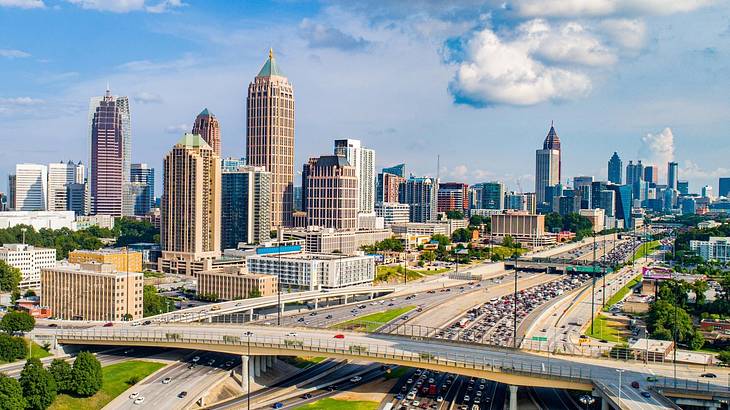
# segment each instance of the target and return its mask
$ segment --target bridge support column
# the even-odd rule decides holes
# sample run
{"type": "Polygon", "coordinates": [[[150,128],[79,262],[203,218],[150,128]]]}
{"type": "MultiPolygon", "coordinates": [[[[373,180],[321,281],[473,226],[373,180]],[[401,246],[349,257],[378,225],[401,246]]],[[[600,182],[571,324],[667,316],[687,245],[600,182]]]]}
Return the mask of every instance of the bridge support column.
{"type": "Polygon", "coordinates": [[[510,385],[509,388],[510,393],[509,400],[509,410],[517,410],[517,396],[518,386],[510,385]]]}
{"type": "Polygon", "coordinates": [[[268,361],[267,356],[260,356],[261,372],[262,374],[266,373],[266,372],[268,368],[268,361]]]}
{"type": "Polygon", "coordinates": [[[253,321],[254,312],[253,308],[251,309],[249,309],[248,312],[249,321],[253,321]]]}
{"type": "Polygon", "coordinates": [[[241,387],[243,392],[247,392],[248,388],[250,374],[249,356],[243,355],[241,357],[242,364],[241,367],[241,387]]]}
{"type": "Polygon", "coordinates": [[[318,308],[319,300],[320,299],[316,298],[314,300],[314,309],[317,310],[318,308]]]}
{"type": "Polygon", "coordinates": [[[260,377],[261,375],[261,356],[254,356],[253,366],[254,372],[254,376],[256,377],[260,377]]]}
{"type": "Polygon", "coordinates": [[[601,396],[601,410],[610,410],[610,407],[608,401],[605,397],[601,396]]]}
{"type": "Polygon", "coordinates": [[[275,356],[266,356],[267,360],[267,366],[270,368],[272,368],[274,365],[275,356]]]}

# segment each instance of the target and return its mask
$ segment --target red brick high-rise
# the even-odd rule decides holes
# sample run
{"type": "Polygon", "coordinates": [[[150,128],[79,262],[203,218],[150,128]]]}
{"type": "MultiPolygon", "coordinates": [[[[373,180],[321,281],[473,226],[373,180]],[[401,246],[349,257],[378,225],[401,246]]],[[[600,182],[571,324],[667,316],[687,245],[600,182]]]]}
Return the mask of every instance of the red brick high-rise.
{"type": "Polygon", "coordinates": [[[201,135],[201,136],[210,146],[219,157],[221,154],[220,127],[217,119],[206,107],[196,118],[193,126],[192,133],[201,135]]]}

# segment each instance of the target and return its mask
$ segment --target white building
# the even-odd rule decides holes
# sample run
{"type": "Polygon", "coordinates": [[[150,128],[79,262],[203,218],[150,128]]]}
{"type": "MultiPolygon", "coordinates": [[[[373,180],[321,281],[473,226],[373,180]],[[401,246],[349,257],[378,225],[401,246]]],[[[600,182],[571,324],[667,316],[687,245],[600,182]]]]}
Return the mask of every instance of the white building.
{"type": "Polygon", "coordinates": [[[342,139],[334,141],[334,154],[344,156],[350,164],[355,168],[355,172],[358,180],[358,211],[362,213],[372,213],[374,209],[376,180],[375,163],[375,150],[363,148],[360,140],[352,139],[342,139]]]}
{"type": "Polygon", "coordinates": [[[730,262],[730,238],[726,237],[710,237],[708,241],[690,240],[690,249],[698,254],[702,258],[705,260],[715,260],[721,262],[730,262]]]}
{"type": "Polygon", "coordinates": [[[260,274],[269,274],[279,277],[279,282],[282,289],[295,288],[309,290],[315,290],[323,288],[336,288],[367,284],[371,284],[375,276],[375,258],[368,256],[347,256],[339,254],[324,254],[299,253],[278,255],[274,254],[249,256],[246,261],[249,272],[260,274]]]}
{"type": "Polygon", "coordinates": [[[85,176],[85,168],[83,164],[70,161],[66,162],[52,163],[48,165],[48,182],[47,187],[48,211],[63,211],[68,210],[68,185],[73,184],[83,184],[85,176]]]}
{"type": "Polygon", "coordinates": [[[0,212],[0,229],[9,228],[18,225],[31,225],[35,230],[46,229],[58,229],[67,228],[72,230],[76,230],[75,217],[75,213],[71,211],[8,211],[6,212],[0,212]]]}
{"type": "Polygon", "coordinates": [[[375,212],[378,217],[382,217],[384,222],[384,227],[387,228],[395,224],[404,224],[409,222],[409,205],[395,202],[380,202],[375,205],[375,212]]]}
{"type": "Polygon", "coordinates": [[[340,252],[346,254],[352,254],[360,251],[361,247],[367,245],[371,245],[393,236],[392,230],[386,229],[365,229],[345,231],[328,228],[308,228],[304,236],[305,240],[305,251],[309,253],[325,253],[340,252]]]}
{"type": "Polygon", "coordinates": [[[15,173],[15,185],[14,189],[15,195],[15,210],[20,211],[44,211],[48,209],[47,184],[48,169],[46,165],[22,163],[24,164],[16,164],[15,173]]]}
{"type": "Polygon", "coordinates": [[[56,249],[48,248],[38,248],[24,244],[6,244],[0,248],[0,260],[4,261],[9,265],[19,269],[22,274],[19,288],[36,288],[40,286],[41,277],[41,269],[56,266],[56,249]]]}

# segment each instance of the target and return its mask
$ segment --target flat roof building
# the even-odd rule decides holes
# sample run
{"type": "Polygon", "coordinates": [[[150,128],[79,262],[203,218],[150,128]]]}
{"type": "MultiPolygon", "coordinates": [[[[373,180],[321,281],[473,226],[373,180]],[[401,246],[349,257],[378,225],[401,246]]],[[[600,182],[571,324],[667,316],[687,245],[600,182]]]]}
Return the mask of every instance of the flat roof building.
{"type": "Polygon", "coordinates": [[[721,262],[730,262],[730,238],[726,237],[710,237],[708,241],[692,240],[690,242],[690,249],[698,254],[705,261],[714,260],[721,262]]]}
{"type": "Polygon", "coordinates": [[[237,267],[234,266],[198,272],[198,286],[197,290],[199,295],[212,295],[221,300],[234,300],[250,298],[254,295],[263,296],[270,296],[276,294],[277,290],[277,277],[269,274],[257,274],[251,273],[244,267],[237,267]]]}
{"type": "Polygon", "coordinates": [[[142,272],[142,268],[143,256],[141,252],[134,251],[130,251],[124,248],[108,248],[96,250],[75,250],[70,252],[68,256],[68,262],[76,264],[91,262],[95,262],[101,264],[109,264],[113,265],[115,271],[124,272],[142,272]]]}
{"type": "Polygon", "coordinates": [[[0,260],[4,260],[9,265],[19,269],[22,275],[19,288],[36,288],[40,286],[41,279],[40,274],[42,268],[52,267],[56,265],[56,248],[40,248],[24,244],[6,244],[0,248],[0,260]]]}
{"type": "Polygon", "coordinates": [[[277,275],[280,279],[280,286],[287,289],[292,288],[311,290],[315,290],[323,288],[339,288],[357,285],[371,284],[375,276],[375,258],[368,256],[347,256],[339,254],[321,254],[301,253],[299,254],[276,254],[248,256],[247,263],[249,272],[263,274],[277,275]]]}

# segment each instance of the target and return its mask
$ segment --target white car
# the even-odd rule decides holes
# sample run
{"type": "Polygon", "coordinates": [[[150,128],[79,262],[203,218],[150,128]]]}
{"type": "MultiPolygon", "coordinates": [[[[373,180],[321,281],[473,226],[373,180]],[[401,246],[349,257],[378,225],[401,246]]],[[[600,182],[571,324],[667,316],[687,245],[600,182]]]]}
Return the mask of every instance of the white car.
{"type": "Polygon", "coordinates": [[[357,376],[350,378],[350,382],[355,383],[356,383],[362,380],[362,377],[358,376],[357,376]]]}
{"type": "Polygon", "coordinates": [[[192,360],[193,363],[197,363],[200,359],[200,357],[199,356],[195,356],[192,360]]]}
{"type": "Polygon", "coordinates": [[[297,337],[297,334],[294,332],[290,332],[285,335],[288,337],[297,337]]]}
{"type": "Polygon", "coordinates": [[[134,393],[130,394],[129,399],[136,399],[139,395],[141,393],[137,392],[132,392],[134,393]]]}
{"type": "Polygon", "coordinates": [[[171,383],[172,379],[169,377],[167,377],[162,380],[162,384],[167,384],[171,383]]]}
{"type": "Polygon", "coordinates": [[[139,397],[135,399],[133,403],[136,405],[139,405],[143,403],[145,399],[143,398],[145,397],[139,397]]]}

